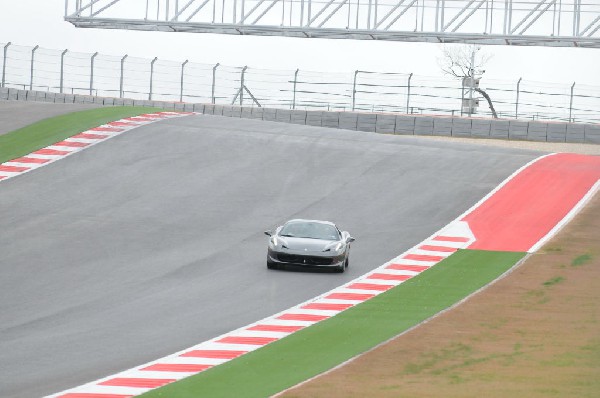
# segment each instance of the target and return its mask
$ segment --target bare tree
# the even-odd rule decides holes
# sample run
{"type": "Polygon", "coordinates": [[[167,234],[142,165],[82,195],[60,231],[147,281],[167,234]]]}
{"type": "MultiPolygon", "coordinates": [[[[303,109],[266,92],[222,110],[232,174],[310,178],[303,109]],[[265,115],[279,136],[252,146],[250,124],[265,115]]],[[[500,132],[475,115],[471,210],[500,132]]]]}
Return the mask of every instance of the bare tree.
{"type": "MultiPolygon", "coordinates": [[[[483,67],[491,57],[491,55],[478,51],[480,49],[475,45],[460,45],[456,46],[444,46],[442,50],[442,56],[438,59],[438,63],[441,69],[444,73],[464,81],[465,78],[471,78],[475,79],[478,71],[484,72],[483,67]]],[[[481,94],[486,100],[494,118],[498,118],[492,101],[489,95],[485,91],[478,87],[473,87],[473,90],[481,94]]]]}

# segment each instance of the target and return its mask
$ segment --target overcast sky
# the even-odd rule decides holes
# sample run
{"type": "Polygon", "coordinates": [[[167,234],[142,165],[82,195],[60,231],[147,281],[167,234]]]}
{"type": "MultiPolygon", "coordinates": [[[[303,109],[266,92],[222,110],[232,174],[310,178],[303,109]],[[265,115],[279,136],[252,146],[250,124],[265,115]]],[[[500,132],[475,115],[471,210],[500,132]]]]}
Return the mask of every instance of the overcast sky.
{"type": "MultiPolygon", "coordinates": [[[[41,47],[91,53],[98,51],[108,55],[125,55],[179,61],[188,59],[193,62],[213,64],[218,62],[225,65],[288,70],[300,69],[317,71],[348,72],[355,70],[388,71],[417,74],[423,76],[442,76],[437,60],[441,54],[441,46],[436,44],[347,40],[303,39],[279,37],[242,36],[184,33],[149,32],[94,29],[78,29],[63,20],[65,0],[0,0],[0,42],[28,46],[40,45],[41,47]]],[[[600,86],[600,49],[554,48],[506,46],[486,46],[481,49],[492,56],[485,66],[484,79],[510,81],[516,81],[521,77],[527,81],[556,83],[600,86]]]]}

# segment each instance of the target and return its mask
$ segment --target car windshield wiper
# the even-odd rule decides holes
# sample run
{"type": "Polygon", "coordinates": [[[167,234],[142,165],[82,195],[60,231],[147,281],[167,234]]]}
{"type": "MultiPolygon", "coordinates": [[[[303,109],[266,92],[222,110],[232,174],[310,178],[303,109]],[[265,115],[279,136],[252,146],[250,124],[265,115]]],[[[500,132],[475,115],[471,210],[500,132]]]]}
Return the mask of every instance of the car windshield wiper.
{"type": "Polygon", "coordinates": [[[279,236],[286,237],[294,237],[294,235],[290,234],[283,234],[279,236]]]}

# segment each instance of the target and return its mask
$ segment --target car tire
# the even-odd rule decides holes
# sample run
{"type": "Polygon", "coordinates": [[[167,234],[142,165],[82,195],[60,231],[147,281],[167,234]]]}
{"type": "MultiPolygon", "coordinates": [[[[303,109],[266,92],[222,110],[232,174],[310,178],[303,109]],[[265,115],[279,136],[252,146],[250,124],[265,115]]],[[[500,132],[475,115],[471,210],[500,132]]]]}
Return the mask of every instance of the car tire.
{"type": "Polygon", "coordinates": [[[345,268],[348,268],[349,266],[349,258],[350,257],[346,258],[345,264],[345,268]]]}
{"type": "Polygon", "coordinates": [[[276,269],[276,265],[272,262],[268,260],[267,261],[267,268],[270,269],[276,269]]]}

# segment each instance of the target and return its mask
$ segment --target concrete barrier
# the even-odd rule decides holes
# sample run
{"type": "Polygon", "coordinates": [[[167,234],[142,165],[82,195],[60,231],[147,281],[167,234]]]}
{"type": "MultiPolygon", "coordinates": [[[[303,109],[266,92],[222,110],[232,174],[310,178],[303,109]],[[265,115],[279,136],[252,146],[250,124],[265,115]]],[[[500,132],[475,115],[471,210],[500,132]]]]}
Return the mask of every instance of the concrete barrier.
{"type": "Polygon", "coordinates": [[[433,131],[432,135],[441,136],[452,136],[452,128],[453,122],[452,118],[444,117],[433,117],[433,131]]]}
{"type": "Polygon", "coordinates": [[[324,112],[318,111],[307,111],[306,120],[306,125],[317,126],[321,127],[322,123],[322,113],[324,112]]]}
{"type": "Polygon", "coordinates": [[[286,109],[276,109],[276,115],[275,117],[276,121],[281,122],[290,123],[291,121],[291,111],[286,109]]]}
{"type": "Polygon", "coordinates": [[[39,101],[61,103],[94,103],[106,106],[150,106],[175,111],[196,112],[206,114],[267,120],[288,123],[391,134],[418,135],[431,135],[538,141],[600,144],[600,124],[581,124],[558,122],[466,118],[456,117],[440,117],[367,113],[361,112],[313,111],[255,107],[245,107],[236,105],[185,103],[166,101],[153,101],[125,98],[102,97],[31,90],[23,90],[0,87],[0,100],[39,101]]]}
{"type": "Polygon", "coordinates": [[[414,135],[415,129],[415,121],[416,117],[410,116],[398,115],[396,116],[395,129],[395,134],[410,135],[414,135]]]}
{"type": "Polygon", "coordinates": [[[548,123],[547,130],[547,142],[566,142],[567,123],[548,123]]]}
{"type": "Polygon", "coordinates": [[[323,112],[322,115],[321,122],[321,127],[339,128],[339,112],[323,112]]]}
{"type": "Polygon", "coordinates": [[[432,117],[420,116],[415,118],[415,124],[414,135],[433,135],[434,122],[432,117]]]}
{"type": "Polygon", "coordinates": [[[529,122],[528,125],[526,137],[522,139],[528,140],[545,142],[547,140],[547,134],[548,124],[541,122],[529,122]]]}
{"type": "Polygon", "coordinates": [[[585,126],[576,124],[567,124],[566,142],[577,143],[585,143],[585,126]]]}
{"type": "Polygon", "coordinates": [[[339,128],[344,129],[353,130],[357,130],[358,116],[358,114],[353,112],[342,112],[338,113],[338,123],[339,128]]]}
{"type": "Polygon", "coordinates": [[[246,107],[242,107],[240,117],[243,118],[252,118],[252,108],[246,107]]]}
{"type": "Polygon", "coordinates": [[[380,114],[376,114],[376,127],[375,132],[380,133],[389,134],[393,134],[395,131],[396,115],[380,114]]]}
{"type": "Polygon", "coordinates": [[[495,120],[497,119],[491,121],[490,134],[490,138],[499,139],[509,139],[509,120],[495,120]]]}
{"type": "Polygon", "coordinates": [[[585,142],[587,143],[600,144],[600,125],[585,125],[584,130],[585,142]]]}
{"type": "MultiPolygon", "coordinates": [[[[452,136],[457,137],[473,137],[473,125],[474,119],[453,117],[452,120],[452,136]]],[[[489,135],[489,123],[486,128],[489,135]]],[[[481,126],[484,128],[485,130],[485,126],[481,126]]]]}
{"type": "Polygon", "coordinates": [[[253,108],[252,109],[252,114],[251,114],[253,119],[263,119],[263,116],[264,108],[260,107],[255,107],[253,108]]]}
{"type": "Polygon", "coordinates": [[[307,113],[306,111],[298,110],[292,110],[291,112],[290,119],[290,123],[297,124],[305,125],[306,123],[307,113]]]}
{"type": "Polygon", "coordinates": [[[513,120],[509,122],[509,139],[514,140],[526,140],[527,138],[528,126],[528,122],[518,121],[513,120]]]}
{"type": "Polygon", "coordinates": [[[277,121],[277,109],[273,108],[262,108],[263,110],[263,115],[262,119],[266,121],[277,121]]]}
{"type": "Polygon", "coordinates": [[[357,123],[357,130],[360,131],[371,132],[375,132],[376,130],[377,115],[373,114],[359,113],[357,123]]]}

